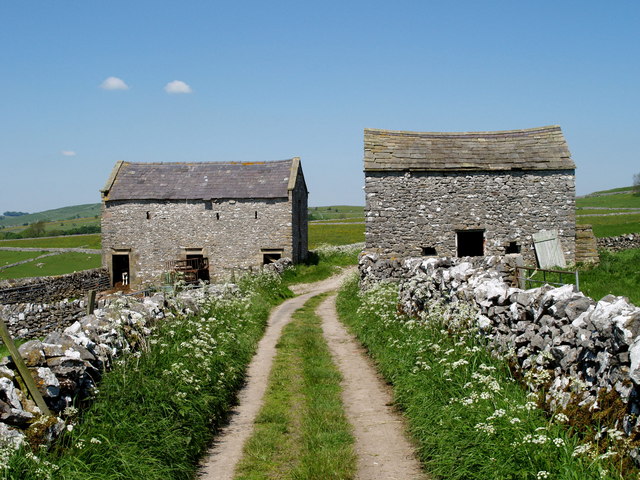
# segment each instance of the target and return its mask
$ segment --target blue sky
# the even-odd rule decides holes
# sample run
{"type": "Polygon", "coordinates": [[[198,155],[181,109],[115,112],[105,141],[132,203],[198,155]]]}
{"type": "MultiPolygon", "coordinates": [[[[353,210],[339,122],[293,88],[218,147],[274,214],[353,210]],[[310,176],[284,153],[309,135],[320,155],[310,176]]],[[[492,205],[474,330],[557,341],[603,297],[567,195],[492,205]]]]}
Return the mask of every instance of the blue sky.
{"type": "Polygon", "coordinates": [[[427,131],[504,130],[561,124],[575,162],[578,194],[631,184],[633,174],[640,172],[640,2],[551,1],[397,1],[250,2],[184,1],[7,0],[0,2],[0,210],[34,211],[100,201],[99,192],[116,161],[257,161],[301,157],[313,205],[363,204],[363,128],[427,131]],[[109,76],[122,81],[127,89],[104,89],[109,76]],[[167,93],[168,83],[178,81],[178,93],[167,93]]]}

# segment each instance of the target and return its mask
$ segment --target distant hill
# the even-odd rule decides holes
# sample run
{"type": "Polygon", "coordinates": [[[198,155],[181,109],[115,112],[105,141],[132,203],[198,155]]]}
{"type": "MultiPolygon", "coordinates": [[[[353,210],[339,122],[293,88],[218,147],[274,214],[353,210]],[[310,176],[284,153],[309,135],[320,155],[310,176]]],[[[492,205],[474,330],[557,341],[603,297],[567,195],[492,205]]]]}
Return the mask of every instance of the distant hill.
{"type": "Polygon", "coordinates": [[[87,204],[66,207],[18,216],[2,216],[0,219],[0,227],[21,226],[19,225],[29,224],[40,221],[50,222],[53,221],[60,221],[76,219],[99,216],[101,212],[101,203],[87,204]]]}

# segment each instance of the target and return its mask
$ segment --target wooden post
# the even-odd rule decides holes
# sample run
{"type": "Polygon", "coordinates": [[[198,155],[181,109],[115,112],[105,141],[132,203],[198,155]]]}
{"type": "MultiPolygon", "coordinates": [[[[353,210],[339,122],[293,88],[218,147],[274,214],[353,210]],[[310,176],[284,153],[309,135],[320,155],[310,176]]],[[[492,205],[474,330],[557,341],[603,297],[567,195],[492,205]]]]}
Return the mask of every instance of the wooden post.
{"type": "Polygon", "coordinates": [[[88,294],[87,303],[87,315],[93,314],[94,310],[95,310],[95,306],[96,290],[90,290],[88,294]]]}
{"type": "Polygon", "coordinates": [[[4,320],[0,318],[0,335],[4,344],[7,346],[20,375],[25,383],[30,394],[36,404],[44,415],[51,416],[51,413],[35,383],[30,371],[29,371],[12,339],[4,320]]]}

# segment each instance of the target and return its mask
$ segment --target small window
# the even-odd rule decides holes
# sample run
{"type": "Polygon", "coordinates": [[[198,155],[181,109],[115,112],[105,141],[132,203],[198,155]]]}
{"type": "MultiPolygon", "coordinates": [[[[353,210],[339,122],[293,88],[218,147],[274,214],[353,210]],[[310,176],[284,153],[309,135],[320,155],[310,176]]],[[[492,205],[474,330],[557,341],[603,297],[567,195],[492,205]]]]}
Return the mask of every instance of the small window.
{"type": "Polygon", "coordinates": [[[517,254],[521,253],[521,246],[516,243],[518,242],[512,241],[514,242],[509,242],[509,243],[505,248],[505,253],[508,254],[517,254]]]}
{"type": "Polygon", "coordinates": [[[484,230],[464,230],[462,231],[457,231],[457,257],[474,256],[484,256],[484,230]]]}
{"type": "Polygon", "coordinates": [[[277,253],[273,252],[271,253],[263,253],[263,263],[264,265],[276,262],[278,260],[281,258],[281,253],[277,253]]]}
{"type": "Polygon", "coordinates": [[[437,255],[436,250],[434,247],[422,247],[421,250],[421,255],[424,256],[433,256],[437,255]]]}
{"type": "Polygon", "coordinates": [[[258,213],[256,210],[254,213],[254,218],[257,219],[258,219],[258,213]]]}
{"type": "Polygon", "coordinates": [[[146,213],[146,218],[148,221],[151,217],[150,213],[148,210],[146,213]]]}
{"type": "Polygon", "coordinates": [[[216,212],[216,219],[219,220],[220,220],[220,213],[218,212],[216,212]]]}

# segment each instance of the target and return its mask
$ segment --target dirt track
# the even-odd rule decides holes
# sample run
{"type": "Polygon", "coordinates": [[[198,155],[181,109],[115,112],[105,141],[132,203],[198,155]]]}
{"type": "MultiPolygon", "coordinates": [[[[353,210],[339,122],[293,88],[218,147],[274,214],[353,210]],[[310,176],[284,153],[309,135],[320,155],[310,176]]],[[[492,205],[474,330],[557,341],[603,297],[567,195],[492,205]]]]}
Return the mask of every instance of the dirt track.
{"type": "MultiPolygon", "coordinates": [[[[404,425],[400,417],[389,406],[392,400],[387,387],[381,380],[357,343],[344,329],[338,321],[335,309],[335,297],[331,297],[320,305],[317,312],[323,317],[323,328],[333,356],[343,375],[344,400],[348,418],[354,427],[358,460],[358,473],[356,478],[360,480],[382,480],[419,479],[424,478],[415,459],[414,450],[404,435],[404,425]]],[[[229,424],[224,428],[203,460],[198,477],[202,480],[231,480],[234,475],[234,469],[241,457],[244,444],[251,434],[256,416],[263,403],[263,399],[276,350],[275,346],[283,328],[291,319],[291,315],[313,296],[337,289],[343,280],[352,270],[350,269],[338,276],[319,282],[302,286],[296,289],[297,293],[304,293],[283,303],[272,312],[265,334],[249,367],[246,386],[240,392],[237,407],[232,411],[229,424]]]]}

